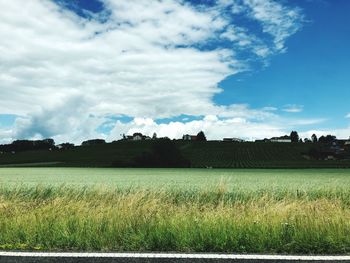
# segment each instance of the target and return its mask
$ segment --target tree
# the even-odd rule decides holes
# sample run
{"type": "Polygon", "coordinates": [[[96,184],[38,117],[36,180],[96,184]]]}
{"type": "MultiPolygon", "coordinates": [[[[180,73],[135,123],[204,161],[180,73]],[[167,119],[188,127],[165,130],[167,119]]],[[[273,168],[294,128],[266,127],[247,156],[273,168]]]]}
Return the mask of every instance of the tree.
{"type": "Polygon", "coordinates": [[[323,143],[327,142],[326,141],[326,137],[322,135],[319,139],[318,142],[323,143]]]}
{"type": "Polygon", "coordinates": [[[197,141],[207,141],[206,137],[203,131],[200,131],[197,135],[197,141]]]}
{"type": "Polygon", "coordinates": [[[311,137],[311,139],[313,143],[317,143],[318,142],[318,138],[317,138],[316,134],[313,134],[311,137]]]}
{"type": "Polygon", "coordinates": [[[142,153],[134,158],[133,162],[131,165],[135,167],[162,167],[166,168],[166,167],[170,168],[181,167],[190,167],[191,165],[190,161],[185,158],[177,147],[175,143],[169,139],[159,139],[152,142],[151,151],[142,153]]]}
{"type": "Polygon", "coordinates": [[[297,132],[296,131],[292,131],[290,135],[291,139],[291,141],[296,143],[299,142],[299,136],[297,132]]]}
{"type": "Polygon", "coordinates": [[[47,145],[51,147],[54,147],[55,145],[55,141],[53,139],[49,138],[47,139],[42,140],[42,143],[47,145]]]}
{"type": "Polygon", "coordinates": [[[95,145],[104,144],[107,142],[103,139],[90,139],[92,140],[83,141],[81,145],[84,146],[88,146],[95,145]]]}
{"type": "Polygon", "coordinates": [[[321,143],[331,143],[335,141],[336,140],[336,136],[330,135],[326,135],[328,136],[321,136],[318,141],[321,143]]]}
{"type": "Polygon", "coordinates": [[[11,151],[19,151],[38,150],[46,150],[55,148],[55,143],[53,139],[46,139],[42,140],[17,140],[13,141],[10,148],[11,148],[11,151]]]}
{"type": "Polygon", "coordinates": [[[58,149],[66,150],[74,148],[76,146],[72,143],[70,143],[66,142],[68,143],[63,143],[59,145],[58,144],[58,149]]]}
{"type": "Polygon", "coordinates": [[[154,131],[152,138],[154,140],[158,139],[157,138],[157,135],[154,131]]]}

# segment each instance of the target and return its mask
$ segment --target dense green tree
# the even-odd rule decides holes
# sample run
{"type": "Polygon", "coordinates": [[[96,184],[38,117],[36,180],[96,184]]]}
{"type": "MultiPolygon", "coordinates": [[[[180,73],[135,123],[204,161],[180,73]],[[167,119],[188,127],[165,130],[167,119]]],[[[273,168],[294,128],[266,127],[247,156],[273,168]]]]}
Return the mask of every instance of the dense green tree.
{"type": "Polygon", "coordinates": [[[292,131],[290,135],[291,139],[291,141],[295,143],[299,142],[299,136],[297,132],[298,131],[292,131]]]}
{"type": "Polygon", "coordinates": [[[203,131],[200,131],[197,135],[197,141],[207,141],[206,137],[203,131]]]}
{"type": "Polygon", "coordinates": [[[101,144],[105,144],[107,142],[103,139],[90,139],[92,140],[83,141],[81,145],[84,146],[97,145],[101,144]]]}
{"type": "Polygon", "coordinates": [[[131,166],[138,167],[166,167],[170,168],[181,167],[190,167],[191,165],[190,161],[183,157],[180,151],[176,146],[174,142],[169,139],[159,139],[152,142],[151,152],[144,152],[140,155],[135,158],[131,166]]]}
{"type": "Polygon", "coordinates": [[[318,142],[318,138],[317,138],[316,134],[313,134],[311,137],[311,141],[314,143],[318,142]]]}
{"type": "Polygon", "coordinates": [[[17,140],[13,141],[11,145],[8,147],[12,150],[10,151],[22,151],[35,150],[54,149],[55,147],[55,143],[53,139],[45,139],[43,140],[17,140]]]}
{"type": "Polygon", "coordinates": [[[328,136],[322,136],[319,138],[319,142],[322,143],[331,143],[335,141],[336,140],[336,136],[330,135],[326,135],[328,136]]]}

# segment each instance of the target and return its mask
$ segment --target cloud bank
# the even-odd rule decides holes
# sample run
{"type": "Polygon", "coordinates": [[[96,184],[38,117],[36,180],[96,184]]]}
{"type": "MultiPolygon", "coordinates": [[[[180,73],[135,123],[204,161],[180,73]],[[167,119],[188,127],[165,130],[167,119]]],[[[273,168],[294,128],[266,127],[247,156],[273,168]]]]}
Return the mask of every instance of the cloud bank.
{"type": "Polygon", "coordinates": [[[283,111],[293,113],[298,113],[303,111],[304,107],[303,105],[299,105],[289,104],[290,105],[285,105],[283,109],[283,111]]]}
{"type": "MultiPolygon", "coordinates": [[[[128,116],[135,119],[125,125],[118,122],[112,127],[111,135],[119,134],[127,128],[131,131],[139,128],[138,121],[142,119],[150,121],[149,130],[157,124],[154,120],[182,115],[201,116],[216,116],[214,123],[205,117],[200,122],[176,123],[178,131],[189,131],[215,124],[219,127],[213,132],[208,126],[208,132],[215,138],[232,128],[247,134],[249,129],[264,132],[265,136],[282,131],[275,124],[277,116],[266,109],[251,109],[246,105],[216,105],[212,98],[223,90],[217,85],[228,76],[252,69],[254,63],[266,64],[272,56],[286,51],[285,41],[300,29],[303,19],[302,10],[271,0],[262,1],[256,0],[218,0],[208,4],[204,1],[162,0],[158,1],[140,0],[103,0],[104,11],[80,16],[73,11],[51,0],[0,0],[1,7],[0,14],[0,114],[14,114],[19,116],[11,129],[1,129],[1,139],[54,137],[58,141],[68,140],[77,141],[94,136],[105,136],[96,130],[111,116],[128,116]],[[254,28],[236,22],[236,17],[255,24],[254,28]]],[[[170,122],[167,127],[158,124],[157,129],[162,134],[162,129],[170,134],[175,122],[170,122]]],[[[258,132],[251,132],[247,137],[259,136],[258,132]]]]}

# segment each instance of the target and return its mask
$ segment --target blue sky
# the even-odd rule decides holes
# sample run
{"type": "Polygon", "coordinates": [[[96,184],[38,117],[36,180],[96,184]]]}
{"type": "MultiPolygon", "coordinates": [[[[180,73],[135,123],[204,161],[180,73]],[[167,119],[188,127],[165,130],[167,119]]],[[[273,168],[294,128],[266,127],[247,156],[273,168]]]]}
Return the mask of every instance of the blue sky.
{"type": "Polygon", "coordinates": [[[172,0],[164,1],[74,0],[34,0],[24,4],[22,0],[0,1],[3,7],[0,15],[0,144],[17,139],[33,139],[51,137],[58,142],[69,141],[78,143],[89,138],[119,139],[122,133],[142,132],[151,135],[155,132],[162,136],[178,138],[184,133],[196,133],[203,129],[209,138],[240,137],[250,140],[286,134],[295,129],[304,137],[331,133],[343,138],[350,137],[350,85],[350,35],[349,20],[350,2],[346,0],[301,0],[295,1],[279,0],[202,0],[188,1],[172,0]]]}
{"type": "Polygon", "coordinates": [[[348,126],[348,121],[344,118],[349,111],[350,85],[350,34],[349,19],[350,2],[345,0],[337,1],[295,1],[303,10],[306,20],[301,30],[287,41],[288,52],[273,57],[268,67],[251,72],[239,74],[225,80],[221,84],[225,91],[214,99],[221,104],[232,103],[231,99],[235,98],[237,103],[248,103],[257,107],[262,107],[268,105],[283,108],[284,105],[293,104],[304,106],[303,112],[298,115],[306,117],[325,118],[325,122],[313,126],[317,128],[339,128],[348,126]]]}

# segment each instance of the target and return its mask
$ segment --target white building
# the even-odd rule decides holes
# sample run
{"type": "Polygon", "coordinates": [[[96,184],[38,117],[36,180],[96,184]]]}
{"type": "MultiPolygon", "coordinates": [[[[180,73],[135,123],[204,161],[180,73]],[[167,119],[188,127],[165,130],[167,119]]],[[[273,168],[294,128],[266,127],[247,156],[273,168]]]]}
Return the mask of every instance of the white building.
{"type": "Polygon", "coordinates": [[[281,137],[274,137],[270,139],[271,142],[282,143],[291,143],[292,141],[290,137],[288,136],[283,136],[281,137]]]}
{"type": "Polygon", "coordinates": [[[224,138],[223,141],[226,142],[244,142],[244,140],[239,138],[224,138]]]}
{"type": "Polygon", "coordinates": [[[186,141],[196,141],[197,140],[197,136],[195,135],[191,135],[187,134],[182,136],[184,137],[182,139],[186,141]]]}
{"type": "Polygon", "coordinates": [[[136,141],[140,141],[144,139],[144,136],[140,133],[134,133],[132,139],[132,140],[136,141]]]}

